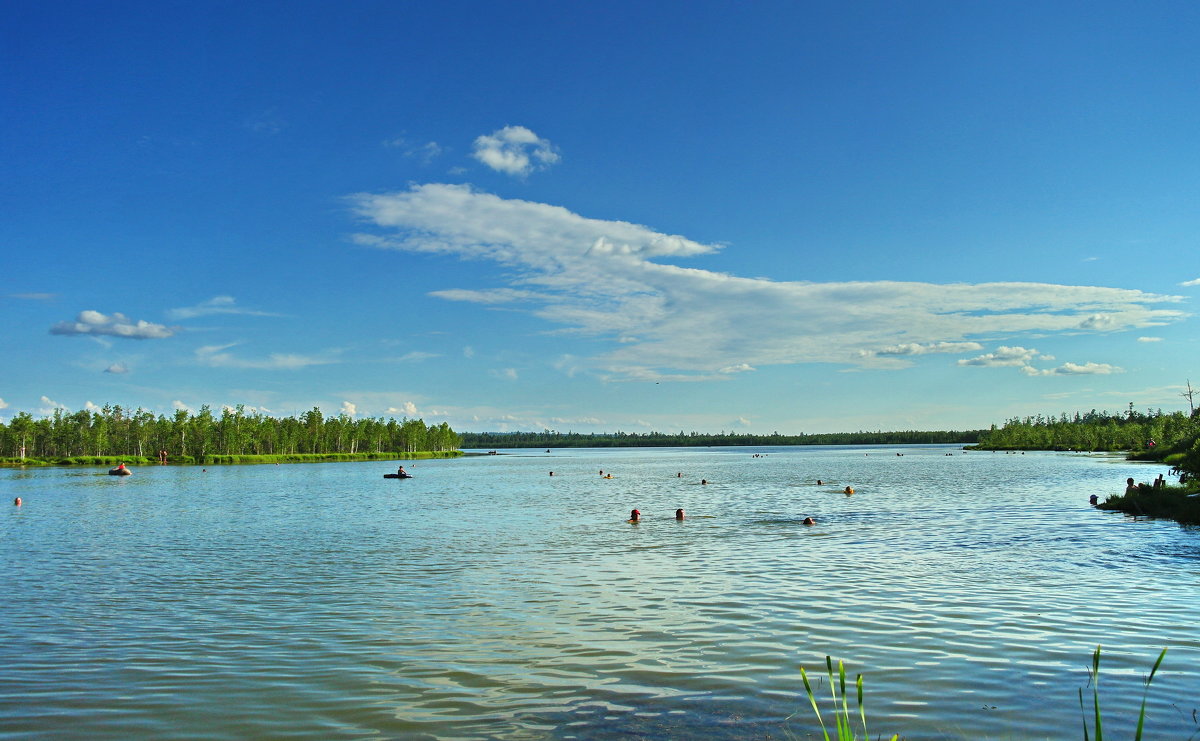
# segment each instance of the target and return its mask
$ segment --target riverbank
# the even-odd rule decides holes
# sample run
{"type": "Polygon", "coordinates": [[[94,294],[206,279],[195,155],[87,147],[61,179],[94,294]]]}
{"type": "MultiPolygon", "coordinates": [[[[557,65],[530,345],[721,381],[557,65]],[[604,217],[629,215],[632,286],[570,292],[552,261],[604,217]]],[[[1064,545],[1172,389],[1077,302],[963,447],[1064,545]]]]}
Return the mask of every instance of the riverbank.
{"type": "Polygon", "coordinates": [[[1135,492],[1110,496],[1103,502],[1097,505],[1097,509],[1118,511],[1132,515],[1175,520],[1181,524],[1192,525],[1200,525],[1200,488],[1195,485],[1154,487],[1147,484],[1139,484],[1135,492]]]}
{"type": "MultiPolygon", "coordinates": [[[[440,459],[461,457],[466,454],[459,450],[447,451],[436,451],[302,454],[238,455],[169,456],[165,465],[214,465],[337,462],[440,459]]],[[[0,458],[1,467],[87,466],[113,466],[122,462],[128,466],[164,465],[157,457],[141,456],[74,456],[70,457],[48,457],[0,458]]]]}

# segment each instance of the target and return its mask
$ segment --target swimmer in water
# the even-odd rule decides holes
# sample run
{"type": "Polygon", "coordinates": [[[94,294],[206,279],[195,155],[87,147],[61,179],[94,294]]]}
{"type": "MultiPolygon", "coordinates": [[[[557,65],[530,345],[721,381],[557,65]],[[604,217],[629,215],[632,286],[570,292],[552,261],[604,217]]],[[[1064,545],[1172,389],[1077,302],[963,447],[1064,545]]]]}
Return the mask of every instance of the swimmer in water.
{"type": "Polygon", "coordinates": [[[1089,500],[1090,504],[1094,506],[1098,504],[1098,496],[1094,494],[1090,496],[1089,500]]]}
{"type": "Polygon", "coordinates": [[[817,485],[822,485],[824,484],[823,480],[819,479],[816,481],[817,485]]]}
{"type": "Polygon", "coordinates": [[[707,485],[708,483],[706,479],[702,479],[700,483],[703,485],[707,485]]]}
{"type": "Polygon", "coordinates": [[[803,521],[803,525],[810,526],[815,525],[815,520],[811,517],[806,517],[803,521]]]}
{"type": "Polygon", "coordinates": [[[675,510],[675,520],[684,520],[685,518],[684,510],[682,508],[675,510]]]}
{"type": "Polygon", "coordinates": [[[14,506],[18,506],[18,507],[22,505],[22,500],[19,496],[14,499],[14,506]]]}
{"type": "Polygon", "coordinates": [[[844,492],[847,496],[851,495],[855,493],[855,491],[852,487],[848,486],[846,486],[844,490],[844,492]]]}
{"type": "Polygon", "coordinates": [[[630,519],[626,522],[632,523],[636,523],[640,522],[641,518],[641,514],[638,509],[631,510],[630,519]]]}

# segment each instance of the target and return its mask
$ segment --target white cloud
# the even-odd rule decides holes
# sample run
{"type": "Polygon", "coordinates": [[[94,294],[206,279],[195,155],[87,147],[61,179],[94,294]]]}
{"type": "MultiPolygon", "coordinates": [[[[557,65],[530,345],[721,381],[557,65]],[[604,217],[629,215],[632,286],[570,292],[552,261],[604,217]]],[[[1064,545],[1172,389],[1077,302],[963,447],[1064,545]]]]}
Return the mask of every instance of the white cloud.
{"type": "Polygon", "coordinates": [[[418,415],[418,409],[414,403],[409,400],[398,407],[392,406],[386,409],[386,414],[401,414],[410,418],[418,415]]]}
{"type": "Polygon", "coordinates": [[[1151,343],[1163,341],[1161,337],[1146,336],[1142,336],[1137,338],[1137,342],[1146,343],[1151,343]]]}
{"type": "Polygon", "coordinates": [[[733,374],[757,370],[754,367],[746,363],[741,363],[735,365],[727,366],[718,370],[717,373],[728,374],[733,374]]]}
{"type": "Polygon", "coordinates": [[[1200,286],[1200,278],[1187,281],[1178,284],[1181,286],[1187,287],[1191,287],[1200,286]]]}
{"type": "Polygon", "coordinates": [[[6,402],[1,398],[0,399],[0,409],[4,409],[9,407],[8,403],[6,402]]]}
{"type": "Polygon", "coordinates": [[[62,321],[51,327],[50,333],[58,335],[99,335],[133,339],[157,339],[170,337],[175,334],[175,329],[142,320],[134,322],[121,313],[107,315],[91,310],[86,310],[79,313],[75,321],[62,321]]]}
{"type": "Polygon", "coordinates": [[[105,373],[116,374],[124,374],[128,373],[130,369],[128,367],[125,363],[118,362],[110,365],[104,370],[105,373]]]}
{"type": "MultiPolygon", "coordinates": [[[[492,272],[499,285],[482,288],[453,288],[436,292],[440,298],[478,303],[507,303],[509,309],[529,312],[568,333],[601,341],[605,349],[593,358],[574,356],[560,364],[564,370],[589,370],[605,378],[625,380],[700,380],[733,377],[724,369],[807,363],[830,363],[867,368],[903,367],[913,355],[978,351],[979,341],[1156,327],[1182,319],[1181,297],[1108,287],[1021,283],[944,284],[905,282],[777,282],[761,278],[746,278],[669,263],[716,252],[722,248],[626,222],[590,219],[549,204],[501,198],[463,186],[426,183],[398,193],[353,195],[350,199],[358,216],[378,228],[374,233],[355,235],[356,242],[378,248],[433,253],[494,262],[505,269],[492,272]]],[[[988,365],[1006,358],[999,352],[961,365],[988,365]]],[[[1011,359],[1003,364],[1018,367],[1029,363],[1011,359]]]]}
{"type": "Polygon", "coordinates": [[[93,413],[98,413],[103,411],[103,408],[89,400],[85,401],[84,410],[93,413]]]}
{"type": "Polygon", "coordinates": [[[908,356],[938,353],[956,353],[976,351],[983,349],[982,345],[976,342],[935,342],[927,344],[913,343],[904,343],[886,346],[873,351],[866,351],[878,356],[908,356]]]}
{"type": "Polygon", "coordinates": [[[513,368],[506,368],[502,369],[496,369],[491,371],[491,374],[496,377],[505,380],[514,381],[518,379],[518,372],[513,368]]]}
{"type": "Polygon", "coordinates": [[[1057,368],[1040,370],[1027,366],[1021,369],[1028,375],[1035,376],[1067,376],[1090,375],[1109,375],[1124,372],[1121,368],[1108,364],[1091,362],[1080,364],[1068,362],[1057,368]]]}
{"type": "Polygon", "coordinates": [[[524,176],[536,169],[543,169],[559,161],[560,157],[548,140],[540,138],[528,128],[521,126],[507,126],[490,134],[477,137],[474,143],[473,157],[494,170],[511,175],[524,176]]]}
{"type": "Polygon", "coordinates": [[[1035,350],[1017,346],[1013,347],[1001,346],[994,352],[972,358],[959,360],[957,365],[966,366],[997,367],[1018,367],[1027,366],[1035,359],[1042,356],[1035,350]]]}
{"type": "Polygon", "coordinates": [[[221,314],[228,315],[281,316],[277,314],[237,307],[234,297],[225,295],[220,295],[202,302],[194,306],[170,309],[167,313],[171,319],[178,320],[221,314]]]}
{"type": "Polygon", "coordinates": [[[270,353],[265,359],[249,359],[239,358],[225,351],[239,343],[231,343],[226,345],[206,346],[195,349],[195,356],[198,362],[209,367],[266,370],[293,370],[315,365],[339,363],[339,359],[327,356],[308,356],[296,354],[270,353]]]}
{"type": "Polygon", "coordinates": [[[192,414],[193,409],[178,399],[172,402],[172,408],[177,411],[185,411],[192,414]]]}
{"type": "Polygon", "coordinates": [[[43,395],[40,397],[40,401],[44,406],[38,410],[40,416],[49,416],[57,409],[67,411],[66,405],[54,401],[43,395]]]}
{"type": "Polygon", "coordinates": [[[355,417],[357,413],[357,407],[354,403],[347,401],[343,401],[340,409],[340,413],[351,418],[355,417]]]}
{"type": "Polygon", "coordinates": [[[469,346],[465,346],[463,349],[463,356],[466,358],[473,358],[475,354],[473,347],[469,346]]]}

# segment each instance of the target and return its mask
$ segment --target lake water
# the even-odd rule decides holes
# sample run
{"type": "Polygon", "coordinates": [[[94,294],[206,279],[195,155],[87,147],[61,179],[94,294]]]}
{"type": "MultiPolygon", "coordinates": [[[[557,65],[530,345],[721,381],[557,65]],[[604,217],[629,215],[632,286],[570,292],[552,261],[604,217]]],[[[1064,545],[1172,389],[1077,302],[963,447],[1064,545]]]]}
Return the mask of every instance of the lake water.
{"type": "Polygon", "coordinates": [[[0,738],[331,739],[807,738],[818,732],[798,671],[822,677],[826,654],[846,661],[849,676],[864,674],[869,731],[915,739],[1082,738],[1078,689],[1090,696],[1086,666],[1099,643],[1105,731],[1130,739],[1145,677],[1162,647],[1171,647],[1150,692],[1147,738],[1185,738],[1200,727],[1200,530],[1093,510],[1087,496],[1120,492],[1127,475],[1148,481],[1164,469],[1095,455],[962,452],[954,446],[533,451],[407,464],[415,479],[384,480],[387,463],[142,468],[122,479],[95,469],[0,470],[0,738]],[[624,522],[635,506],[645,521],[624,522]]]}

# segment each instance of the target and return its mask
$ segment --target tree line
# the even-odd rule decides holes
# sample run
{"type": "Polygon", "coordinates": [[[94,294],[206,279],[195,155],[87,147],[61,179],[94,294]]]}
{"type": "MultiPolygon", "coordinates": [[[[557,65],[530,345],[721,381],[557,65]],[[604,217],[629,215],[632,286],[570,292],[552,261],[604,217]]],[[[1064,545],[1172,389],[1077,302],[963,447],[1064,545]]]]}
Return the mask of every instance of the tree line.
{"type": "Polygon", "coordinates": [[[914,444],[977,443],[983,430],[951,431],[914,431],[827,433],[784,435],[777,432],[767,435],[728,432],[712,433],[690,432],[666,433],[658,432],[636,433],[581,433],[544,430],[540,432],[465,432],[461,434],[462,446],[466,448],[492,449],[497,448],[640,447],[808,445],[914,444]]]}
{"type": "Polygon", "coordinates": [[[71,413],[59,408],[50,415],[37,420],[27,412],[18,413],[6,424],[0,422],[0,456],[15,458],[66,458],[80,456],[132,456],[156,458],[163,450],[170,460],[202,461],[213,455],[261,455],[451,451],[460,448],[460,437],[445,422],[429,426],[421,419],[352,418],[344,414],[326,416],[316,407],[296,417],[276,417],[245,410],[244,406],[224,407],[218,416],[207,404],[196,412],[177,410],[172,416],[156,415],[140,408],[132,410],[108,404],[101,409],[83,410],[71,413]]]}
{"type": "Polygon", "coordinates": [[[1010,419],[999,427],[994,426],[980,437],[979,447],[993,449],[1029,449],[1103,451],[1147,451],[1153,448],[1172,448],[1182,441],[1193,439],[1200,430],[1197,417],[1178,412],[1165,413],[1161,410],[1140,412],[1131,405],[1128,410],[1118,413],[1092,410],[1086,413],[1030,416],[1010,419]]]}

